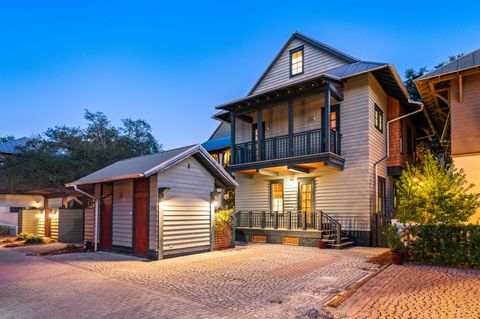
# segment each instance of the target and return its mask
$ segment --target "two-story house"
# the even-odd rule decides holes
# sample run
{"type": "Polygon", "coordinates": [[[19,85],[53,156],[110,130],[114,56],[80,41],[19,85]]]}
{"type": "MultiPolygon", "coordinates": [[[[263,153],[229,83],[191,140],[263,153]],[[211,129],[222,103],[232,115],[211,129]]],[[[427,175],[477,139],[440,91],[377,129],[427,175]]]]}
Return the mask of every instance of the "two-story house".
{"type": "Polygon", "coordinates": [[[413,158],[415,135],[414,117],[409,115],[422,111],[422,104],[409,101],[409,96],[395,68],[391,64],[363,61],[299,33],[293,33],[280,51],[246,96],[217,106],[218,112],[214,117],[230,124],[231,146],[230,170],[239,184],[235,194],[235,200],[237,235],[249,241],[279,243],[298,245],[315,245],[319,239],[329,240],[332,245],[342,246],[342,238],[347,234],[358,243],[377,244],[379,218],[383,222],[391,216],[394,203],[394,177],[399,175],[407,160],[413,158]]]}
{"type": "MultiPolygon", "coordinates": [[[[480,130],[479,126],[480,120],[480,48],[418,78],[415,82],[437,135],[439,136],[443,145],[447,147],[456,167],[464,170],[468,182],[476,185],[473,191],[480,192],[480,130]]],[[[469,220],[474,223],[480,223],[480,210],[469,220]]]]}

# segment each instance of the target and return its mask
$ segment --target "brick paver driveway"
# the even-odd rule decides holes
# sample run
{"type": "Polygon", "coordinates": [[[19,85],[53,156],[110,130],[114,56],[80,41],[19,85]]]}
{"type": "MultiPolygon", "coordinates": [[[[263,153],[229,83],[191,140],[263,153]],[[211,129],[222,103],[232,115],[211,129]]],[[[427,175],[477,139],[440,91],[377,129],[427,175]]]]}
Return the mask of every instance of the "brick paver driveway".
{"type": "Polygon", "coordinates": [[[390,266],[370,280],[339,306],[334,312],[337,317],[344,318],[441,318],[449,319],[454,318],[480,318],[480,271],[408,264],[403,266],[390,266]]]}
{"type": "Polygon", "coordinates": [[[368,262],[368,258],[383,251],[378,249],[322,250],[306,247],[293,247],[278,245],[255,245],[231,250],[201,254],[158,261],[148,261],[128,256],[103,252],[70,254],[46,257],[26,256],[22,253],[0,248],[0,318],[90,318],[94,317],[157,318],[247,318],[251,317],[266,318],[313,318],[326,316],[321,306],[336,294],[379,268],[368,262]]]}

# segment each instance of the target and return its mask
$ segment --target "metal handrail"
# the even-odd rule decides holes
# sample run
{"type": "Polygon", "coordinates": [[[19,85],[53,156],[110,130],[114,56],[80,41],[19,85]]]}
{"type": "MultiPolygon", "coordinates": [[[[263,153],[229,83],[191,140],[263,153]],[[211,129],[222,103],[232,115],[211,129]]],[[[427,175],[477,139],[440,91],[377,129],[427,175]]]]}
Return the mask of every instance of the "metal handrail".
{"type": "Polygon", "coordinates": [[[341,244],[341,224],[333,218],[321,210],[310,212],[299,210],[276,211],[256,210],[251,210],[249,211],[237,211],[235,214],[235,228],[243,228],[272,229],[291,230],[320,231],[323,233],[334,238],[337,244],[341,244]]]}

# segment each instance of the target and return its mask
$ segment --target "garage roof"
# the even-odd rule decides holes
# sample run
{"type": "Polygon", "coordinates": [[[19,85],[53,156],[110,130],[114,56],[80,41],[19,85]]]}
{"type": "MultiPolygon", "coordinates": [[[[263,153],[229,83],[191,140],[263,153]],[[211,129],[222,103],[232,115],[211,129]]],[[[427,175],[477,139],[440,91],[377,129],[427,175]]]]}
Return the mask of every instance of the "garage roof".
{"type": "Polygon", "coordinates": [[[136,157],[119,161],[66,185],[69,186],[92,184],[125,179],[137,178],[150,176],[167,169],[188,157],[192,156],[196,159],[224,186],[228,188],[238,187],[238,185],[233,178],[224,170],[222,166],[215,161],[201,145],[194,145],[165,151],[154,154],[136,157]]]}

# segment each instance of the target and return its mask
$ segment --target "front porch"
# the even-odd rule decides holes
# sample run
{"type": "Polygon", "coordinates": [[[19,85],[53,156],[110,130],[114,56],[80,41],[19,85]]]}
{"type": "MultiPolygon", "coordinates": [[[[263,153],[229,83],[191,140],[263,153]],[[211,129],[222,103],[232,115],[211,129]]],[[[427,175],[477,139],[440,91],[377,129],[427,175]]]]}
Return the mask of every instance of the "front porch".
{"type": "Polygon", "coordinates": [[[341,224],[331,217],[322,211],[309,212],[305,211],[294,210],[294,211],[237,211],[234,218],[235,228],[237,232],[238,240],[253,242],[308,246],[316,246],[318,241],[326,242],[331,248],[341,248],[353,244],[347,236],[342,235],[342,231],[341,224]]]}

